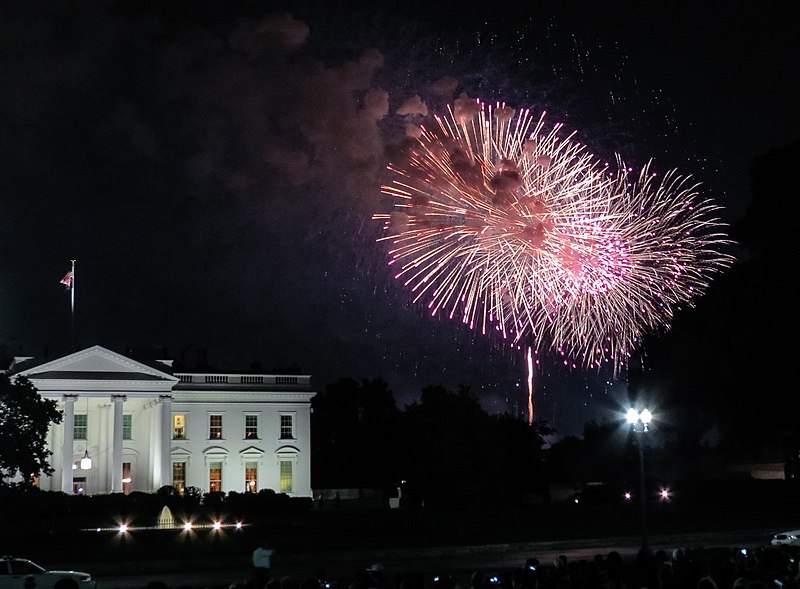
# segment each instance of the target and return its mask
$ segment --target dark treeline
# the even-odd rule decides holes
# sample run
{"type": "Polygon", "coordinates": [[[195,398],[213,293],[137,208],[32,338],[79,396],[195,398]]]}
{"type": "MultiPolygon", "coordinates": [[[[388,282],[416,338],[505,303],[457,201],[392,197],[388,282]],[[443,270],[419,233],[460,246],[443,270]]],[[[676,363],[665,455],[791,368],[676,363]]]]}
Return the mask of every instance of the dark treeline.
{"type": "Polygon", "coordinates": [[[525,421],[505,415],[488,415],[467,386],[453,392],[437,385],[423,389],[419,400],[400,410],[387,383],[380,379],[359,381],[344,377],[316,395],[312,402],[312,487],[317,488],[377,488],[392,493],[400,486],[404,504],[440,507],[501,501],[519,505],[532,496],[541,496],[545,491],[543,437],[551,431],[545,424],[528,425],[525,421]]]}

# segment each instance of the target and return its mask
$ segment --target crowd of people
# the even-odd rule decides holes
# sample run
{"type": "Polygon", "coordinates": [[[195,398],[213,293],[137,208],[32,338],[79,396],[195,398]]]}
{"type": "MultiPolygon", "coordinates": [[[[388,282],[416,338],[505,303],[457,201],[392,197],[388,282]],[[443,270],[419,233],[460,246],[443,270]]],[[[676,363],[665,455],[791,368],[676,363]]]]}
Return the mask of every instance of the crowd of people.
{"type": "Polygon", "coordinates": [[[762,547],[752,550],[733,548],[728,549],[678,548],[670,551],[641,549],[634,557],[623,558],[617,550],[595,555],[592,559],[570,559],[563,555],[550,562],[543,562],[533,556],[513,570],[493,571],[474,571],[470,575],[446,574],[432,577],[417,573],[387,575],[380,563],[356,570],[345,578],[327,578],[323,571],[317,571],[304,578],[273,577],[269,568],[264,569],[264,551],[268,550],[267,567],[272,553],[267,546],[260,546],[253,552],[253,572],[251,578],[231,585],[228,589],[800,589],[799,552],[795,547],[762,547]]]}

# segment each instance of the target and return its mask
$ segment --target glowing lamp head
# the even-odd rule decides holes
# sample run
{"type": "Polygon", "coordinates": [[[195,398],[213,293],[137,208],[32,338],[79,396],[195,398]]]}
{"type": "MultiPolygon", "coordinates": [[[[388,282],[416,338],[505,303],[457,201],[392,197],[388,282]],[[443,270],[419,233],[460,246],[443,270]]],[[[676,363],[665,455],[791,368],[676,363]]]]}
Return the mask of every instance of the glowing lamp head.
{"type": "Polygon", "coordinates": [[[238,521],[237,521],[235,525],[236,530],[237,529],[241,529],[243,525],[242,522],[238,521]]]}
{"type": "Polygon", "coordinates": [[[630,408],[626,414],[626,419],[628,423],[634,426],[641,424],[643,431],[648,431],[650,422],[652,422],[653,416],[650,410],[646,408],[639,412],[633,408],[630,408]]]}
{"type": "Polygon", "coordinates": [[[217,521],[216,520],[213,524],[212,529],[216,531],[220,530],[222,527],[222,526],[221,522],[217,521]]]}
{"type": "Polygon", "coordinates": [[[88,454],[88,448],[84,454],[80,461],[80,468],[83,470],[90,470],[92,467],[92,460],[88,454]]]}
{"type": "Polygon", "coordinates": [[[121,524],[118,529],[119,534],[123,534],[127,532],[128,530],[128,525],[126,524],[121,524]]]}
{"type": "Polygon", "coordinates": [[[183,526],[183,530],[185,531],[189,531],[192,530],[193,526],[191,522],[186,522],[183,526]]]}

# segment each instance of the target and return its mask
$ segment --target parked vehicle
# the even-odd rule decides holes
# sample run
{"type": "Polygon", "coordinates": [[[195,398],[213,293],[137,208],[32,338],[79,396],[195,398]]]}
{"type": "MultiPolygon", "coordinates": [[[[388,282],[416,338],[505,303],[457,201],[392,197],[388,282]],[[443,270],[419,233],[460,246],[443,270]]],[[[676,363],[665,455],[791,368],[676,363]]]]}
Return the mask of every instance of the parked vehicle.
{"type": "Polygon", "coordinates": [[[48,570],[27,559],[10,556],[0,556],[0,589],[96,589],[96,583],[89,573],[76,571],[62,570],[48,570]]]}
{"type": "Polygon", "coordinates": [[[773,536],[771,542],[772,546],[783,545],[800,546],[800,530],[791,530],[777,533],[773,536]]]}

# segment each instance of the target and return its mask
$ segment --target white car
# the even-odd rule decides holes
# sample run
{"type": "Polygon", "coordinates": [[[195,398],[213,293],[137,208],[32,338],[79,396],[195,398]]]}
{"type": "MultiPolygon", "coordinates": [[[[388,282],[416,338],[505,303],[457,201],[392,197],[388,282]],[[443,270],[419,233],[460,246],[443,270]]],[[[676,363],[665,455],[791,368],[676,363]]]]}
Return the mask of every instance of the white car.
{"type": "Polygon", "coordinates": [[[771,542],[772,546],[785,545],[800,546],[800,530],[791,530],[778,533],[773,536],[771,542]]]}
{"type": "Polygon", "coordinates": [[[9,556],[0,556],[0,589],[96,589],[96,583],[89,574],[84,572],[57,570],[47,570],[31,561],[26,559],[9,556]]]}

